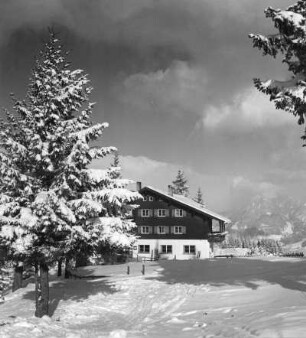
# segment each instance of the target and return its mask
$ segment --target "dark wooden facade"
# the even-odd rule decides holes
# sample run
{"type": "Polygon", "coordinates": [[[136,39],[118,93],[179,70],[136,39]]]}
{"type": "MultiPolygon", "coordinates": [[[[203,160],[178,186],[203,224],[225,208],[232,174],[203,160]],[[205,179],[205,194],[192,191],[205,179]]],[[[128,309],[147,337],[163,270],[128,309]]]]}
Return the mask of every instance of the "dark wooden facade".
{"type": "Polygon", "coordinates": [[[210,215],[195,209],[195,208],[168,196],[152,189],[145,187],[139,191],[144,196],[144,200],[138,202],[139,206],[134,212],[134,219],[138,228],[138,233],[142,239],[200,239],[213,240],[216,236],[214,235],[223,234],[225,231],[225,225],[223,220],[217,220],[218,224],[217,229],[213,228],[213,222],[217,221],[210,215]],[[181,235],[173,232],[175,226],[179,226],[183,227],[183,232],[181,235]],[[163,234],[158,233],[158,227],[160,226],[167,227],[167,233],[163,234]],[[175,217],[175,209],[183,210],[183,217],[175,217]],[[167,210],[165,217],[158,217],[157,210],[167,210]],[[148,217],[141,217],[142,210],[151,210],[148,217]],[[145,226],[150,227],[150,233],[142,233],[141,229],[145,226]]]}

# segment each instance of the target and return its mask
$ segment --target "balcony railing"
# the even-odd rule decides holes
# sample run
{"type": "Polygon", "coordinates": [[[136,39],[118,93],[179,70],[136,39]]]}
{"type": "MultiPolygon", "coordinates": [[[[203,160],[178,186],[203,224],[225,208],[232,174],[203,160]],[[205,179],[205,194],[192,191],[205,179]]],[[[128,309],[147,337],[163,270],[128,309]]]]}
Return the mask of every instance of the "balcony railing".
{"type": "Polygon", "coordinates": [[[222,231],[224,232],[212,232],[208,233],[208,240],[211,242],[220,242],[224,240],[225,240],[225,236],[229,233],[226,231],[222,231]]]}

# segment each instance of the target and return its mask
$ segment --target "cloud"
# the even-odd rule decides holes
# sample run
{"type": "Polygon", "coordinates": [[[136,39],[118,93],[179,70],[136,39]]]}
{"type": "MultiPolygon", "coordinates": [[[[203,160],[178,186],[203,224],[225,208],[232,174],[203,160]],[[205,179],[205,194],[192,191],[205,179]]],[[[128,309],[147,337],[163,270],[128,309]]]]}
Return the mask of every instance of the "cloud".
{"type": "MultiPolygon", "coordinates": [[[[91,1],[77,0],[16,0],[12,1],[2,1],[0,5],[0,45],[4,40],[9,41],[11,32],[26,27],[41,29],[51,25],[58,25],[66,28],[85,41],[91,41],[99,50],[99,44],[103,45],[104,49],[116,46],[128,46],[136,51],[145,58],[163,58],[163,55],[157,55],[167,49],[171,49],[175,51],[174,59],[192,62],[199,65],[205,65],[214,89],[217,83],[228,90],[224,90],[223,97],[229,91],[228,96],[236,88],[242,85],[239,79],[251,78],[253,72],[258,64],[257,60],[249,63],[248,67],[244,67],[243,71],[237,71],[252,54],[257,54],[259,60],[260,53],[252,48],[247,36],[249,30],[256,29],[260,21],[260,28],[273,27],[270,21],[264,18],[263,8],[275,4],[284,8],[290,1],[270,0],[261,1],[255,0],[233,0],[229,2],[225,2],[206,0],[166,0],[162,1],[158,0],[95,0],[91,1]],[[235,83],[230,82],[234,75],[237,79],[235,83]]],[[[163,67],[168,68],[172,61],[166,58],[163,67]]],[[[151,62],[151,71],[156,71],[157,65],[151,62]]],[[[220,99],[219,95],[215,95],[216,99],[220,99]]],[[[274,68],[269,65],[270,71],[274,68]]]]}
{"type": "Polygon", "coordinates": [[[126,78],[123,85],[115,89],[120,94],[119,98],[123,105],[131,107],[142,113],[154,111],[163,114],[172,114],[176,116],[181,117],[187,114],[191,113],[200,115],[205,103],[205,89],[207,85],[206,73],[204,69],[191,66],[186,62],[175,60],[168,69],[147,73],[140,73],[134,74],[126,78]]]}
{"type": "Polygon", "coordinates": [[[202,122],[204,128],[216,130],[218,129],[229,130],[236,132],[245,132],[255,128],[277,127],[287,125],[292,125],[296,123],[293,116],[286,112],[281,110],[276,110],[273,103],[270,102],[267,96],[259,92],[255,89],[250,89],[241,94],[237,95],[234,99],[232,104],[217,106],[208,106],[203,113],[203,118],[202,122]]]}
{"type": "Polygon", "coordinates": [[[251,180],[242,176],[237,176],[233,178],[232,182],[232,186],[233,190],[239,191],[243,191],[248,192],[249,195],[256,195],[271,196],[269,197],[274,196],[279,193],[282,189],[277,185],[267,181],[259,181],[251,180]]]}
{"type": "MultiPolygon", "coordinates": [[[[117,86],[123,81],[134,88],[137,96],[132,98],[133,88],[129,88],[131,99],[137,104],[137,100],[143,101],[139,94],[149,95],[148,89],[152,88],[154,102],[159,105],[158,98],[162,101],[157,108],[168,108],[170,99],[174,102],[171,106],[178,111],[204,110],[203,99],[211,105],[230,104],[232,97],[251,83],[252,78],[268,72],[272,76],[279,72],[280,67],[277,62],[263,61],[259,51],[253,49],[247,35],[250,30],[273,28],[271,22],[264,18],[263,9],[269,5],[286,6],[290,1],[262,0],[233,0],[229,2],[202,0],[128,0],[95,0],[91,1],[75,0],[16,0],[0,2],[0,45],[9,44],[15,32],[26,28],[33,29],[32,34],[49,26],[54,26],[68,34],[72,41],[77,41],[78,45],[71,47],[100,66],[94,70],[107,83],[104,87],[117,86]],[[175,73],[182,75],[184,64],[193,80],[187,80],[179,77],[175,83],[175,73]],[[191,95],[191,87],[186,95],[187,89],[179,87],[179,83],[193,85],[194,95],[191,95]],[[161,87],[170,97],[159,95],[157,85],[162,82],[161,87]],[[142,79],[148,88],[138,88],[136,82],[142,79]],[[163,73],[163,79],[159,80],[154,77],[163,73]],[[150,83],[146,77],[152,77],[150,83]],[[173,92],[169,89],[172,84],[173,92]]],[[[137,107],[143,108],[141,101],[137,107]]]]}
{"type": "Polygon", "coordinates": [[[170,180],[171,175],[175,172],[175,165],[151,159],[145,156],[131,156],[127,155],[120,158],[123,171],[123,175],[132,179],[136,181],[140,181],[146,185],[151,185],[159,181],[158,187],[164,186],[164,190],[168,185],[164,185],[166,181],[170,185],[170,180]],[[163,180],[160,178],[163,177],[163,180]]]}
{"type": "Polygon", "coordinates": [[[25,26],[36,28],[46,27],[55,20],[58,21],[64,21],[64,18],[67,18],[63,10],[62,1],[58,0],[45,1],[43,0],[29,0],[25,1],[21,0],[16,0],[14,1],[1,1],[0,6],[0,44],[9,40],[11,34],[15,31],[25,26]]]}

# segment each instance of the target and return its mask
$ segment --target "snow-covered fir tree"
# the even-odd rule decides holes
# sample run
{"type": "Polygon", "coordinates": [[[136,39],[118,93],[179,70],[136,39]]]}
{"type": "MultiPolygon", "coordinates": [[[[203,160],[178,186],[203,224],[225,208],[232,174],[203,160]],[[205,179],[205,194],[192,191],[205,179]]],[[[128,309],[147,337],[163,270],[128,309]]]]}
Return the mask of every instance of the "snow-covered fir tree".
{"type": "Polygon", "coordinates": [[[111,164],[112,171],[111,172],[111,177],[115,179],[120,178],[122,178],[121,173],[121,169],[119,156],[119,152],[117,150],[114,154],[113,161],[111,164]]]}
{"type": "Polygon", "coordinates": [[[189,187],[187,184],[187,180],[183,171],[179,169],[176,177],[174,181],[172,181],[173,187],[173,193],[181,195],[188,196],[189,194],[189,187]]]}
{"type": "MultiPolygon", "coordinates": [[[[265,36],[260,34],[250,34],[249,36],[253,41],[253,46],[263,51],[263,55],[269,55],[275,58],[280,53],[283,58],[283,62],[288,66],[288,70],[292,73],[292,78],[286,81],[280,81],[273,79],[263,81],[259,79],[254,79],[255,86],[261,91],[269,96],[271,101],[274,101],[276,108],[285,110],[297,117],[299,124],[305,124],[306,102],[306,60],[305,56],[306,38],[306,0],[301,0],[296,3],[288,7],[286,10],[274,9],[270,7],[265,10],[266,17],[272,20],[277,31],[277,33],[265,36]]],[[[302,138],[305,143],[306,137],[306,130],[302,138]]]]}
{"type": "Polygon", "coordinates": [[[92,90],[87,76],[80,70],[70,70],[70,63],[66,61],[66,55],[54,33],[50,32],[49,39],[37,59],[30,81],[27,95],[24,101],[14,100],[14,114],[7,112],[7,121],[1,124],[0,137],[1,142],[0,153],[0,221],[1,228],[0,237],[6,244],[15,261],[26,261],[36,266],[36,310],[35,315],[40,317],[48,313],[48,269],[57,261],[64,258],[72,258],[82,251],[91,252],[102,243],[124,247],[129,247],[135,238],[132,232],[134,224],[130,219],[125,217],[130,212],[133,202],[142,197],[138,193],[129,191],[125,187],[131,181],[112,177],[113,169],[98,170],[89,168],[89,164],[95,159],[103,157],[114,152],[117,148],[91,146],[90,143],[100,137],[108,123],[91,124],[91,115],[94,104],[89,102],[89,96],[92,90]]]}
{"type": "Polygon", "coordinates": [[[199,204],[204,207],[206,206],[206,204],[203,199],[203,195],[200,186],[197,191],[196,195],[193,200],[199,204]]]}

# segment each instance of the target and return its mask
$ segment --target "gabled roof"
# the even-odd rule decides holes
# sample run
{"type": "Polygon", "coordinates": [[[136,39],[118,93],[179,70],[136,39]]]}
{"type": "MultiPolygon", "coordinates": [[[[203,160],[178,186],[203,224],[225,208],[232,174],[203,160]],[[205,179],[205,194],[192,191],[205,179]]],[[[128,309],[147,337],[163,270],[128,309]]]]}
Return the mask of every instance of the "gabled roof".
{"type": "Polygon", "coordinates": [[[140,191],[140,193],[145,190],[150,191],[163,197],[167,199],[175,202],[183,206],[185,206],[191,209],[196,213],[204,215],[209,216],[214,219],[220,220],[226,223],[231,223],[231,220],[223,216],[204,207],[198,203],[189,198],[182,195],[172,194],[174,195],[167,194],[167,193],[163,191],[150,186],[144,186],[140,191]]]}

